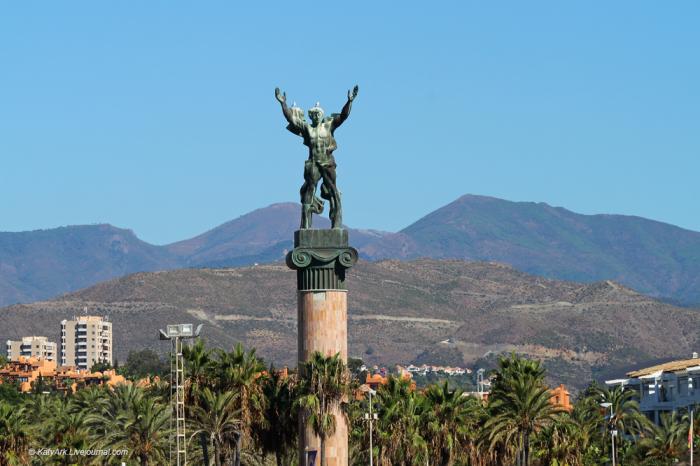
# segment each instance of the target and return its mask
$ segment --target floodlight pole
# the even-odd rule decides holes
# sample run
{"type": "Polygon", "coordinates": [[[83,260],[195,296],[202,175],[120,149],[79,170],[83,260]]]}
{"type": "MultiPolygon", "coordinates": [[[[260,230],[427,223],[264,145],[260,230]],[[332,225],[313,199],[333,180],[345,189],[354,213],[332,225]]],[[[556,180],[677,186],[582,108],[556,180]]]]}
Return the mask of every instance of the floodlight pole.
{"type": "Polygon", "coordinates": [[[616,466],[615,443],[615,436],[617,435],[617,431],[614,427],[613,420],[614,415],[614,411],[613,404],[609,402],[600,403],[600,406],[607,410],[607,408],[610,408],[610,414],[609,423],[611,428],[610,433],[611,434],[612,450],[611,454],[612,458],[612,466],[616,466]]]}
{"type": "Polygon", "coordinates": [[[170,340],[172,344],[171,350],[170,401],[172,408],[170,422],[169,464],[179,466],[186,466],[186,438],[184,381],[184,360],[182,352],[183,339],[198,337],[201,331],[202,325],[201,323],[194,332],[192,324],[167,325],[167,332],[160,330],[159,336],[160,340],[170,340]],[[175,430],[173,435],[173,424],[175,424],[175,430]]]}
{"type": "Polygon", "coordinates": [[[175,464],[179,466],[186,466],[186,437],[185,414],[184,385],[184,361],[182,355],[182,342],[181,337],[177,336],[171,339],[172,343],[172,354],[174,354],[174,360],[175,368],[173,372],[171,369],[171,401],[174,389],[174,415],[176,428],[175,433],[175,442],[177,459],[175,464]],[[175,378],[174,385],[172,378],[175,378]]]}

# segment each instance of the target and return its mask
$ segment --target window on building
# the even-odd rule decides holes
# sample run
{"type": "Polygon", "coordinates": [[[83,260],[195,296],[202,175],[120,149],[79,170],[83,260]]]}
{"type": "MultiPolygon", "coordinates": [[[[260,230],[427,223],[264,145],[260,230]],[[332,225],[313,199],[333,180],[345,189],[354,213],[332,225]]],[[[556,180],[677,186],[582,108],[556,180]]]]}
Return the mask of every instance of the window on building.
{"type": "Polygon", "coordinates": [[[693,375],[689,380],[693,383],[688,385],[692,385],[692,387],[690,391],[692,395],[697,397],[700,393],[700,375],[693,375]]]}

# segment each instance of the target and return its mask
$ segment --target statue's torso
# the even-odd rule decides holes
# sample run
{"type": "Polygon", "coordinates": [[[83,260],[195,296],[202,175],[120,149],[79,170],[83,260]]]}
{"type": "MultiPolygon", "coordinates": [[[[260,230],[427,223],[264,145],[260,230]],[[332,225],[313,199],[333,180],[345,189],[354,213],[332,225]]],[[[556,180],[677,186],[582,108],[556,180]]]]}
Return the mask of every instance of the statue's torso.
{"type": "Polygon", "coordinates": [[[309,158],[320,163],[324,163],[331,160],[333,150],[337,148],[331,129],[331,121],[324,121],[315,127],[308,124],[306,126],[306,135],[304,143],[308,146],[310,151],[309,158]]]}

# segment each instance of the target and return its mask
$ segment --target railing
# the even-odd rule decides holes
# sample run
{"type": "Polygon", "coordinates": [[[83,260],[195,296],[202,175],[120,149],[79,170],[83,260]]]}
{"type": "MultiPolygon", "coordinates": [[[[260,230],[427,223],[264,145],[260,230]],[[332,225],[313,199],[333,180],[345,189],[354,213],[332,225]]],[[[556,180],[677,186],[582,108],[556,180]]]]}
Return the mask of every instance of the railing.
{"type": "Polygon", "coordinates": [[[700,388],[691,394],[686,394],[682,395],[674,394],[665,398],[660,400],[656,394],[648,395],[641,398],[640,403],[640,407],[642,411],[659,410],[664,410],[673,409],[690,405],[700,403],[700,388]]]}

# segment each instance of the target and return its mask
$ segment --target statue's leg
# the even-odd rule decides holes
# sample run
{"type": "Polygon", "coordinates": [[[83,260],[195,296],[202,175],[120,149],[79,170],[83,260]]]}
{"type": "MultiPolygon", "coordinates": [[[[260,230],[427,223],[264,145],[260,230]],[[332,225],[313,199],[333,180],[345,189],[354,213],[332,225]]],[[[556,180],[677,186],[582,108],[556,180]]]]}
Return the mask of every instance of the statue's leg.
{"type": "Polygon", "coordinates": [[[314,198],[317,184],[320,177],[318,170],[313,162],[308,159],[305,164],[305,168],[304,175],[305,181],[300,190],[302,206],[301,229],[306,229],[311,228],[312,222],[312,214],[314,207],[314,198]]]}
{"type": "Polygon", "coordinates": [[[332,219],[336,216],[336,206],[335,197],[333,196],[328,184],[324,176],[324,180],[321,186],[321,197],[329,201],[329,218],[332,219]]]}
{"type": "Polygon", "coordinates": [[[300,191],[301,197],[301,206],[302,204],[301,213],[301,217],[300,228],[303,229],[309,228],[310,218],[310,205],[307,201],[308,195],[308,184],[305,182],[302,186],[300,191]]]}
{"type": "Polygon", "coordinates": [[[331,207],[329,215],[331,220],[332,228],[342,228],[342,208],[339,189],[337,189],[336,182],[336,166],[334,162],[324,168],[322,173],[324,185],[328,191],[329,203],[331,207]]]}

